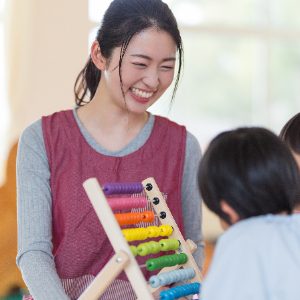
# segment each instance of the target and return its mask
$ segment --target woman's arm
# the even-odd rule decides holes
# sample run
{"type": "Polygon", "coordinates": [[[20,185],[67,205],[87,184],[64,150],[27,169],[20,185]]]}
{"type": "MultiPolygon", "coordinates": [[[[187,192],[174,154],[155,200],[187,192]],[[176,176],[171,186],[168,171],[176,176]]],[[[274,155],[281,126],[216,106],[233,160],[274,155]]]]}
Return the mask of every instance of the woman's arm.
{"type": "Polygon", "coordinates": [[[187,134],[186,147],[182,184],[182,190],[181,194],[182,200],[182,212],[186,239],[190,239],[196,243],[197,248],[193,254],[193,256],[201,272],[203,271],[203,263],[205,256],[205,250],[204,252],[205,245],[203,241],[204,236],[202,232],[202,202],[197,182],[197,174],[199,165],[201,158],[201,150],[198,141],[193,135],[188,132],[187,134]]]}
{"type": "Polygon", "coordinates": [[[52,198],[50,186],[50,171],[43,137],[41,120],[38,120],[26,128],[21,135],[18,146],[17,163],[17,209],[18,231],[18,247],[17,264],[22,274],[24,281],[35,300],[70,300],[63,288],[56,271],[54,260],[52,253],[52,198]]]}
{"type": "MultiPolygon", "coordinates": [[[[185,239],[191,239],[197,246],[197,248],[193,254],[194,259],[200,271],[203,272],[203,263],[205,256],[205,250],[204,252],[205,244],[203,243],[202,222],[202,202],[199,191],[197,181],[197,174],[199,165],[201,158],[201,150],[198,142],[194,136],[187,131],[186,148],[182,184],[181,200],[183,220],[184,221],[185,239]]],[[[184,284],[188,284],[191,282],[187,281],[181,281],[172,285],[174,287],[184,284]]],[[[191,295],[187,297],[187,299],[192,299],[191,295]]]]}

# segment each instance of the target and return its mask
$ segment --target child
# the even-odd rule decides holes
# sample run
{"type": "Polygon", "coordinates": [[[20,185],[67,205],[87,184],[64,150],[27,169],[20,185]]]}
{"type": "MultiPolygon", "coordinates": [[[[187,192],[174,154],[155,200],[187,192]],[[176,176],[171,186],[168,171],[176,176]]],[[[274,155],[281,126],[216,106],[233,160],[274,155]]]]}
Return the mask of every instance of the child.
{"type": "MultiPolygon", "coordinates": [[[[279,135],[280,138],[287,144],[295,159],[299,169],[300,169],[300,113],[298,113],[287,122],[282,129],[279,135]]],[[[294,210],[295,214],[300,212],[300,206],[296,206],[294,210]]]]}
{"type": "Polygon", "coordinates": [[[279,135],[280,138],[286,142],[292,153],[300,169],[300,113],[298,113],[287,122],[282,129],[279,135]]]}
{"type": "Polygon", "coordinates": [[[298,299],[299,295],[300,261],[300,214],[290,214],[300,201],[300,177],[296,162],[288,148],[280,139],[266,129],[258,128],[243,128],[222,133],[212,141],[200,164],[199,173],[199,184],[204,201],[208,208],[219,216],[222,226],[225,231],[218,239],[210,268],[204,281],[201,300],[236,300],[298,299]]]}
{"type": "MultiPolygon", "coordinates": [[[[91,54],[86,65],[77,78],[75,85],[75,98],[77,107],[72,110],[59,112],[36,121],[25,129],[20,138],[17,162],[18,209],[18,251],[17,262],[27,286],[35,300],[58,300],[77,299],[114,254],[108,239],[81,184],[90,177],[96,177],[101,185],[112,182],[140,182],[149,177],[154,177],[179,227],[185,236],[195,242],[198,247],[193,255],[201,270],[204,256],[203,236],[201,230],[201,203],[196,182],[197,165],[201,158],[200,148],[196,139],[183,127],[162,117],[155,116],[147,112],[148,108],[159,99],[173,81],[177,53],[179,65],[172,99],[174,98],[182,67],[183,51],[181,39],[175,18],[166,4],[160,0],[114,0],[108,8],[91,49],[91,54]]],[[[100,299],[137,299],[124,272],[110,286],[100,299]]],[[[151,274],[144,267],[143,272],[147,281],[151,274]]],[[[138,257],[138,264],[144,264],[147,257],[138,257]]]]}

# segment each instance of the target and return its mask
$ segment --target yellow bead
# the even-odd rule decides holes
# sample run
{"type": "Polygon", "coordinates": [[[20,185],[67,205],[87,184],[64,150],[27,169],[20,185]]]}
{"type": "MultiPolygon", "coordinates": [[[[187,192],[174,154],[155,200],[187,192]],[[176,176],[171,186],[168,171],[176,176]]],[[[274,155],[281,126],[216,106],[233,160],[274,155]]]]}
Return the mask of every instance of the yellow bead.
{"type": "Polygon", "coordinates": [[[171,226],[169,225],[161,225],[159,228],[160,232],[160,236],[168,236],[172,234],[173,230],[171,226]]]}
{"type": "Polygon", "coordinates": [[[169,234],[167,235],[171,235],[173,231],[173,230],[172,226],[168,225],[165,225],[169,228],[168,229],[169,234]]]}
{"type": "Polygon", "coordinates": [[[148,237],[148,233],[147,229],[143,228],[142,227],[143,231],[143,236],[142,234],[143,239],[147,239],[148,237]]]}
{"type": "Polygon", "coordinates": [[[126,229],[122,230],[122,232],[127,242],[130,241],[130,232],[127,231],[129,230],[124,230],[126,229]]]}
{"type": "Polygon", "coordinates": [[[149,226],[148,228],[147,226],[147,231],[149,239],[151,237],[157,237],[161,234],[159,234],[159,230],[158,227],[154,226],[149,226]]]}
{"type": "Polygon", "coordinates": [[[140,233],[139,229],[133,229],[134,240],[139,240],[140,238],[140,233]]]}

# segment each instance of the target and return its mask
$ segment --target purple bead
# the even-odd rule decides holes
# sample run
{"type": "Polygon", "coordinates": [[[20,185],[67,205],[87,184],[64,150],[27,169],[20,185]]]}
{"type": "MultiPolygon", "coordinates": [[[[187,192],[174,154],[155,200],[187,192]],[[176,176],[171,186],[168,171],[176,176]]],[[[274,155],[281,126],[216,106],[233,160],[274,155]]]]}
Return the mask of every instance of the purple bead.
{"type": "Polygon", "coordinates": [[[106,195],[119,194],[131,194],[140,193],[143,191],[143,187],[142,183],[138,182],[133,182],[135,183],[107,183],[102,186],[103,190],[106,195]]]}

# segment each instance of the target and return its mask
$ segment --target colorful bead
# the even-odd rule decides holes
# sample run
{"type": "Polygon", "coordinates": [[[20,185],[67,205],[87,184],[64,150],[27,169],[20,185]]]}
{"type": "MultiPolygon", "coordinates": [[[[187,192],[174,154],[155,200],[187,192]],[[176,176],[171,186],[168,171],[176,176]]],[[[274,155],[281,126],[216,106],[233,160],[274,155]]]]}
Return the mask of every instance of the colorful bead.
{"type": "Polygon", "coordinates": [[[160,232],[160,236],[168,236],[172,234],[173,230],[172,226],[168,225],[161,225],[159,228],[160,232]]]}
{"type": "Polygon", "coordinates": [[[143,197],[128,197],[126,198],[111,198],[107,199],[108,203],[110,206],[112,210],[123,210],[135,208],[142,208],[146,207],[147,203],[147,200],[143,197]]]}
{"type": "Polygon", "coordinates": [[[107,183],[102,186],[103,190],[106,195],[119,194],[136,194],[141,193],[144,189],[142,183],[138,182],[134,182],[132,183],[107,183]]]}
{"type": "Polygon", "coordinates": [[[132,245],[133,246],[129,246],[132,253],[135,257],[137,256],[138,252],[137,247],[136,247],[132,245]]]}

